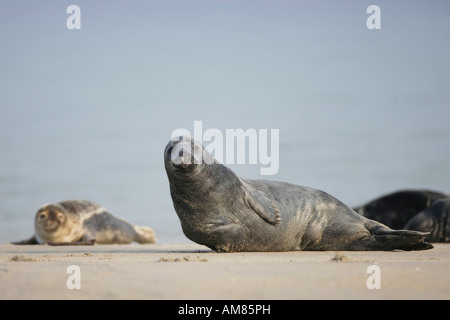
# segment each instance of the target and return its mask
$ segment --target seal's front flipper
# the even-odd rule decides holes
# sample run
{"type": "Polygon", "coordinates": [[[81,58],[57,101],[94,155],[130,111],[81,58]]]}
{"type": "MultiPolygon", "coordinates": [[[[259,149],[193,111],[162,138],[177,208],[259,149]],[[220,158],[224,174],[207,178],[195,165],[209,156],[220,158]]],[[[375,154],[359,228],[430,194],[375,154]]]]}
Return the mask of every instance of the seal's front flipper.
{"type": "Polygon", "coordinates": [[[39,244],[35,236],[33,235],[31,238],[24,240],[16,242],[11,242],[11,244],[18,245],[26,245],[31,244],[29,245],[39,244]]]}
{"type": "Polygon", "coordinates": [[[244,201],[247,202],[251,209],[255,212],[262,218],[266,221],[274,225],[278,225],[281,221],[280,212],[276,205],[265,195],[265,193],[251,186],[241,179],[243,189],[245,193],[244,201]]]}
{"type": "Polygon", "coordinates": [[[241,225],[235,224],[227,224],[225,225],[217,225],[210,227],[209,231],[213,242],[210,244],[204,244],[212,249],[217,252],[236,252],[241,251],[244,245],[245,241],[245,233],[241,225]]]}

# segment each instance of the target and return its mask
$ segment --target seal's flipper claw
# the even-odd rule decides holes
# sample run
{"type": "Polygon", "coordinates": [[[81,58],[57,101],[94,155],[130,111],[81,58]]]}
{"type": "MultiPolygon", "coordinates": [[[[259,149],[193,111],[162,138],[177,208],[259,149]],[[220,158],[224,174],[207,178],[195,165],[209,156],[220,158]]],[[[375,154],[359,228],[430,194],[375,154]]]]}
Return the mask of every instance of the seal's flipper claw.
{"type": "Polygon", "coordinates": [[[281,218],[280,211],[277,207],[265,194],[265,193],[251,186],[241,179],[243,189],[245,193],[245,200],[253,211],[257,213],[263,219],[271,224],[277,225],[281,222],[281,218]]]}

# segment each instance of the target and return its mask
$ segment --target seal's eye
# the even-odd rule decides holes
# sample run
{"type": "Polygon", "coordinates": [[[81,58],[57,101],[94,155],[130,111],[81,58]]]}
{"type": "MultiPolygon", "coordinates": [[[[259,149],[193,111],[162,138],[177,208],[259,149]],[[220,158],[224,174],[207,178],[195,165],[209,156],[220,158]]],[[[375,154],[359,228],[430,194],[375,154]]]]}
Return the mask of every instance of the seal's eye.
{"type": "Polygon", "coordinates": [[[43,213],[42,213],[39,218],[42,220],[46,218],[46,215],[43,213]]]}
{"type": "Polygon", "coordinates": [[[170,155],[173,149],[173,146],[170,146],[167,151],[167,155],[168,153],[170,155]]]}

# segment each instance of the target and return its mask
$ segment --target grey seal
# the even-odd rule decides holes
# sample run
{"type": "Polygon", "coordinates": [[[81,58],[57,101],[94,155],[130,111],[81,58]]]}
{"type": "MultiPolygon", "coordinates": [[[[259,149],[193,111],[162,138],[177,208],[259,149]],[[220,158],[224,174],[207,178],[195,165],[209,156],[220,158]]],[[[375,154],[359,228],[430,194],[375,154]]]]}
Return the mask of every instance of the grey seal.
{"type": "Polygon", "coordinates": [[[416,215],[407,222],[404,229],[413,230],[418,230],[431,233],[426,238],[427,241],[432,242],[443,242],[447,243],[450,242],[450,197],[437,200],[424,210],[416,215]]]}
{"type": "Polygon", "coordinates": [[[29,239],[13,243],[16,244],[42,244],[46,243],[55,244],[87,244],[95,242],[99,244],[126,244],[135,241],[139,243],[154,243],[156,240],[154,231],[150,227],[135,226],[122,219],[115,216],[99,205],[89,201],[83,200],[68,200],[62,202],[47,204],[40,207],[35,216],[34,224],[35,234],[29,239]]]}
{"type": "Polygon", "coordinates": [[[386,194],[372,200],[360,206],[353,208],[355,211],[370,219],[378,221],[390,227],[390,228],[399,229],[404,228],[405,224],[416,214],[424,210],[435,201],[442,198],[449,197],[449,195],[441,192],[423,189],[405,189],[386,194]]]}
{"type": "Polygon", "coordinates": [[[354,209],[357,212],[366,217],[380,222],[394,229],[403,229],[429,232],[425,240],[431,242],[450,242],[450,230],[448,218],[450,196],[444,193],[425,189],[410,189],[406,190],[401,190],[384,195],[354,209]]]}
{"type": "Polygon", "coordinates": [[[393,230],[378,222],[363,217],[335,198],[323,191],[283,182],[260,180],[249,180],[238,177],[232,170],[217,162],[203,146],[189,137],[177,137],[170,140],[164,151],[164,161],[174,208],[180,220],[183,232],[190,240],[208,247],[217,252],[260,251],[329,250],[418,250],[431,249],[432,245],[423,241],[427,233],[405,230],[393,230]]]}

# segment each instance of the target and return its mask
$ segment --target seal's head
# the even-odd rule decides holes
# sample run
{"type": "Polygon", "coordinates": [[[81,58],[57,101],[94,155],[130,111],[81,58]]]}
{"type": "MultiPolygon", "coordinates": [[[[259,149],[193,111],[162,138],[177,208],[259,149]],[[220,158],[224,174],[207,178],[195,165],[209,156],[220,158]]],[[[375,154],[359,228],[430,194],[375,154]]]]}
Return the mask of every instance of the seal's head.
{"type": "Polygon", "coordinates": [[[164,159],[166,171],[169,180],[171,193],[175,207],[189,204],[189,206],[206,206],[211,200],[211,194],[216,193],[220,196],[225,193],[231,193],[229,189],[236,185],[240,184],[240,180],[233,171],[224,166],[211,155],[208,150],[197,141],[185,136],[173,138],[167,145],[164,152],[164,159]]]}
{"type": "Polygon", "coordinates": [[[164,158],[166,170],[168,174],[180,175],[193,174],[202,171],[205,166],[216,163],[216,161],[210,154],[198,141],[186,136],[180,136],[172,139],[167,145],[164,152],[164,158]]]}
{"type": "Polygon", "coordinates": [[[39,243],[44,243],[54,241],[63,241],[62,239],[67,235],[67,231],[71,229],[70,227],[72,222],[67,214],[65,209],[61,206],[57,204],[46,204],[41,207],[37,212],[35,218],[35,233],[39,243]]]}

